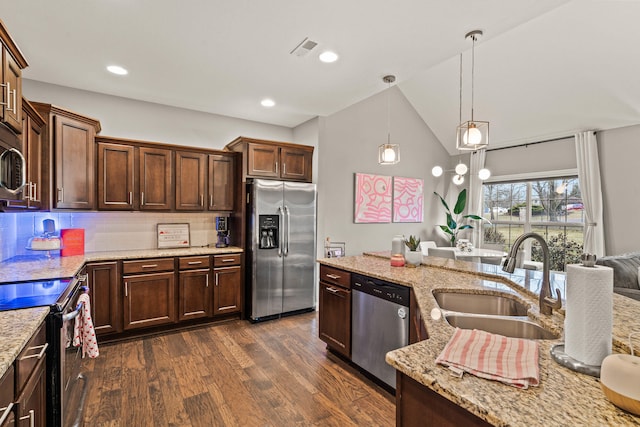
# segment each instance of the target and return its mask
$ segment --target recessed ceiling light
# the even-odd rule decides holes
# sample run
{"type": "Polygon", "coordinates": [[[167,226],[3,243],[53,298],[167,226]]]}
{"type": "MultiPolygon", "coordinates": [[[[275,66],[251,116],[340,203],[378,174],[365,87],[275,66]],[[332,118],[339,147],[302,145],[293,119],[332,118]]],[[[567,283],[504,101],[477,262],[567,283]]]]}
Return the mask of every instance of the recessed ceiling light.
{"type": "Polygon", "coordinates": [[[261,101],[261,105],[265,107],[271,107],[275,106],[275,102],[271,99],[270,99],[266,98],[268,99],[264,99],[261,101]]]}
{"type": "Polygon", "coordinates": [[[326,51],[322,53],[319,56],[320,61],[321,61],[325,63],[332,63],[338,60],[338,55],[334,52],[330,51],[326,51]]]}
{"type": "Polygon", "coordinates": [[[109,65],[111,66],[107,66],[107,70],[110,72],[114,74],[121,75],[126,75],[128,74],[128,70],[120,66],[116,65],[109,65]]]}

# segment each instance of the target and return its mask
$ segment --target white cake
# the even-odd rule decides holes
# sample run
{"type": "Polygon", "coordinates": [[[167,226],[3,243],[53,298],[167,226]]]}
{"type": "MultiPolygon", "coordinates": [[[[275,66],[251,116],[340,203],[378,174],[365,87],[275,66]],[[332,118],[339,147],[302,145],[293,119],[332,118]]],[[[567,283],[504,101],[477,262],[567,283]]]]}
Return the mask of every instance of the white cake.
{"type": "Polygon", "coordinates": [[[60,243],[60,238],[56,237],[48,237],[50,238],[42,237],[35,237],[31,239],[31,250],[53,250],[60,249],[61,244],[60,243]]]}

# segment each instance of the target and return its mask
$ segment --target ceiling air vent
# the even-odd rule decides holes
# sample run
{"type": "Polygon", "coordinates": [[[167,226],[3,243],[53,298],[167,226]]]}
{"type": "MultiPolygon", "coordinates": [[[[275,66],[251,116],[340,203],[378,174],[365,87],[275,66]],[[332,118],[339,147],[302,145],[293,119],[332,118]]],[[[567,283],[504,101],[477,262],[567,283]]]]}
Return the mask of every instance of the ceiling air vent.
{"type": "Polygon", "coordinates": [[[289,53],[299,57],[305,56],[319,44],[307,38],[304,39],[289,53]]]}

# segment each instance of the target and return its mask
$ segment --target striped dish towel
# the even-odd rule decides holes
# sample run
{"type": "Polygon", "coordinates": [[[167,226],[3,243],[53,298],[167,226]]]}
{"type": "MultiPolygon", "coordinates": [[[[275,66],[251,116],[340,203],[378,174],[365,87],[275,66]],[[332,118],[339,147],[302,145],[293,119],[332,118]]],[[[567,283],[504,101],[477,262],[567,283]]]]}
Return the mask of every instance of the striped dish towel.
{"type": "Polygon", "coordinates": [[[447,366],[461,376],[464,371],[479,377],[499,381],[522,389],[539,385],[539,346],[536,341],[523,339],[506,337],[479,330],[456,329],[452,337],[436,360],[437,363],[447,366]]]}

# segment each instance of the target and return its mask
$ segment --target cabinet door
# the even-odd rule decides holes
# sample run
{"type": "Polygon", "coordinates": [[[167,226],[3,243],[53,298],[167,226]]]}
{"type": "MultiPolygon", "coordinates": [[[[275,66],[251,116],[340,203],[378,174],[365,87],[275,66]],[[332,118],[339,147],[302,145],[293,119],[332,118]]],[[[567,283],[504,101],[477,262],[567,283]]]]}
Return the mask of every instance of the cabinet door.
{"type": "Polygon", "coordinates": [[[284,179],[297,180],[311,182],[312,178],[311,174],[312,168],[312,152],[308,150],[305,150],[288,147],[282,147],[280,152],[281,168],[281,178],[284,179]]]}
{"type": "Polygon", "coordinates": [[[227,155],[209,155],[208,182],[208,187],[209,191],[208,198],[208,210],[215,211],[232,211],[234,206],[234,157],[227,155]]]}
{"type": "Polygon", "coordinates": [[[215,283],[213,299],[214,303],[214,315],[241,312],[241,288],[242,283],[241,266],[214,269],[214,279],[215,283]]]}
{"type": "Polygon", "coordinates": [[[98,209],[113,210],[134,210],[134,204],[133,200],[135,175],[134,170],[135,159],[134,158],[135,150],[133,146],[107,143],[98,143],[98,209]]]}
{"type": "Polygon", "coordinates": [[[7,207],[28,208],[36,210],[47,208],[43,202],[49,193],[44,194],[43,176],[49,171],[45,169],[45,163],[43,159],[44,153],[44,139],[42,126],[29,116],[28,111],[24,110],[22,116],[22,140],[23,154],[26,158],[27,172],[27,184],[23,191],[23,199],[19,201],[7,201],[7,207]]]}
{"type": "Polygon", "coordinates": [[[319,337],[329,345],[334,350],[350,358],[351,342],[351,291],[340,287],[320,282],[319,305],[319,337]]]}
{"type": "Polygon", "coordinates": [[[55,149],[55,189],[56,193],[54,207],[72,209],[95,209],[95,149],[94,144],[95,128],[87,124],[68,118],[60,116],[55,116],[55,135],[54,139],[55,149]]]}
{"type": "Polygon", "coordinates": [[[171,210],[173,206],[172,183],[172,151],[167,149],[139,147],[139,174],[140,196],[140,210],[171,210]]]}
{"type": "Polygon", "coordinates": [[[207,159],[206,154],[176,151],[176,210],[204,211],[205,207],[204,201],[206,176],[207,159]]]}
{"type": "Polygon", "coordinates": [[[118,310],[118,285],[119,281],[118,264],[114,262],[95,263],[87,265],[89,292],[94,329],[98,335],[102,334],[120,332],[118,310]]]}
{"type": "Polygon", "coordinates": [[[280,177],[279,170],[279,147],[270,145],[263,144],[249,143],[247,152],[248,160],[248,166],[247,175],[259,177],[278,178],[280,177]]]}
{"type": "Polygon", "coordinates": [[[4,418],[4,422],[0,426],[1,427],[13,427],[15,418],[14,411],[14,404],[15,400],[14,389],[15,380],[13,364],[10,364],[5,374],[0,379],[0,419],[4,418]]]}
{"type": "Polygon", "coordinates": [[[210,269],[202,269],[187,271],[181,271],[179,274],[179,321],[184,320],[207,317],[211,316],[211,302],[210,269]]]}
{"type": "Polygon", "coordinates": [[[124,330],[134,329],[151,326],[168,324],[176,321],[175,281],[173,272],[168,272],[124,277],[124,296],[123,300],[124,314],[124,330]]]}
{"type": "Polygon", "coordinates": [[[45,371],[46,365],[45,361],[46,357],[45,355],[39,362],[34,372],[27,383],[18,399],[18,413],[17,426],[42,427],[46,427],[46,380],[45,371]]]}
{"type": "Polygon", "coordinates": [[[18,133],[22,133],[22,77],[21,70],[14,58],[7,50],[0,46],[0,50],[2,50],[2,73],[3,79],[2,83],[9,86],[1,87],[3,93],[2,97],[3,107],[3,121],[10,127],[18,133]]]}

